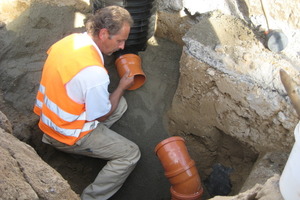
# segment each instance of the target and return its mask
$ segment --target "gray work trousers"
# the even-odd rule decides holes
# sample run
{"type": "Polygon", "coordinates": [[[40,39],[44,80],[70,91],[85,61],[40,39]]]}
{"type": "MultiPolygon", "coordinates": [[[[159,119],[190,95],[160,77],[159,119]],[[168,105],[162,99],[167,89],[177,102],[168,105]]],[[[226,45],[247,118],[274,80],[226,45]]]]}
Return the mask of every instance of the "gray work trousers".
{"type": "Polygon", "coordinates": [[[88,134],[71,146],[61,143],[45,134],[44,135],[42,141],[53,146],[58,149],[65,152],[82,155],[108,160],[107,164],[102,169],[98,174],[94,182],[87,186],[84,190],[81,196],[81,200],[105,200],[109,198],[120,189],[123,184],[136,165],[140,157],[140,150],[136,144],[108,128],[121,117],[128,107],[125,98],[122,97],[116,111],[104,122],[99,124],[95,130],[88,134]]]}

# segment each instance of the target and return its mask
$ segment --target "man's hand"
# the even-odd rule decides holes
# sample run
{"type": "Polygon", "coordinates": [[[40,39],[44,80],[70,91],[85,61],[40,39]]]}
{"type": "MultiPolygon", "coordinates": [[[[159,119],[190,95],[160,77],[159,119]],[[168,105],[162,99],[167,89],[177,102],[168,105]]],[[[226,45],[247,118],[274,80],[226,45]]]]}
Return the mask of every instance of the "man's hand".
{"type": "Polygon", "coordinates": [[[126,71],[122,78],[120,79],[119,86],[121,88],[124,90],[125,90],[131,87],[134,83],[134,76],[129,76],[130,74],[130,70],[126,70],[126,71]]]}

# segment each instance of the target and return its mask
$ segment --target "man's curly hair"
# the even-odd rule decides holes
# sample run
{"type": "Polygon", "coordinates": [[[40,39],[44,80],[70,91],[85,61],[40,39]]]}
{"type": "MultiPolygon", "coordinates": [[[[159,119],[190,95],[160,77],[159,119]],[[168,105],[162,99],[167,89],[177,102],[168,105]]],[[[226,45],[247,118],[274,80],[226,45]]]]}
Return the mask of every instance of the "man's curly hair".
{"type": "Polygon", "coordinates": [[[94,36],[98,35],[100,30],[104,28],[106,28],[111,36],[117,34],[122,27],[124,23],[128,23],[131,27],[133,24],[133,20],[129,12],[125,9],[119,6],[107,6],[96,11],[94,15],[89,16],[85,21],[85,25],[87,32],[92,34],[94,36]]]}

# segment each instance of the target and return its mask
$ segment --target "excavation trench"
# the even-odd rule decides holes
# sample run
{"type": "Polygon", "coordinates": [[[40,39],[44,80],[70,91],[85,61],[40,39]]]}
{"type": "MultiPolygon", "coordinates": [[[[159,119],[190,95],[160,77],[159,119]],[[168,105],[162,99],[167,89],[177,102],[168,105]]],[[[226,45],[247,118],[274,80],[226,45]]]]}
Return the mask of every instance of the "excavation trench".
{"type": "MultiPolygon", "coordinates": [[[[140,52],[143,69],[147,78],[146,83],[139,89],[125,93],[129,108],[123,117],[111,128],[139,145],[142,153],[142,157],[136,168],[119,191],[111,198],[116,200],[129,199],[162,200],[170,199],[170,184],[165,176],[160,162],[154,152],[155,146],[164,139],[176,134],[184,138],[191,157],[195,162],[204,186],[203,200],[217,194],[230,195],[238,193],[245,180],[250,172],[258,154],[248,146],[219,130],[217,134],[211,135],[207,132],[206,137],[199,136],[196,132],[176,132],[169,128],[169,121],[167,113],[171,108],[172,101],[178,85],[179,77],[180,62],[183,50],[182,46],[158,37],[152,37],[148,42],[147,50],[140,52]],[[222,191],[214,188],[219,186],[223,187],[222,191]],[[214,175],[218,176],[216,183],[214,175]]],[[[15,136],[33,146],[42,159],[59,172],[69,183],[74,191],[79,194],[88,184],[92,182],[106,161],[93,158],[81,157],[60,152],[41,142],[42,133],[37,126],[37,117],[33,114],[32,109],[43,63],[46,57],[46,49],[55,41],[72,32],[82,32],[82,28],[73,27],[74,15],[74,6],[56,6],[40,3],[32,5],[11,23],[0,28],[1,66],[6,66],[0,68],[1,76],[0,82],[3,93],[3,102],[0,108],[8,117],[14,126],[14,132],[15,136]]],[[[114,58],[106,57],[106,65],[111,77],[110,91],[115,88],[119,78],[114,65],[114,58]]]]}
{"type": "MultiPolygon", "coordinates": [[[[146,51],[140,53],[142,59],[143,69],[147,77],[147,81],[144,86],[136,90],[127,92],[125,96],[128,102],[129,107],[124,117],[111,128],[137,143],[141,149],[142,157],[139,164],[120,190],[112,199],[138,199],[145,194],[150,194],[143,199],[170,199],[170,184],[165,176],[161,164],[155,154],[154,149],[157,144],[164,139],[173,135],[167,128],[168,120],[166,113],[170,109],[172,100],[178,83],[179,73],[179,62],[182,50],[181,46],[160,38],[151,38],[146,51]]],[[[220,134],[208,138],[196,136],[191,133],[182,133],[180,136],[184,138],[191,157],[195,160],[202,182],[204,189],[203,200],[216,195],[230,195],[238,193],[251,170],[253,164],[257,158],[257,154],[246,145],[220,131],[220,134]]],[[[48,145],[41,143],[42,134],[36,124],[32,128],[33,136],[29,142],[46,162],[60,173],[68,181],[72,188],[76,193],[80,194],[87,185],[92,182],[102,167],[105,165],[106,161],[98,159],[67,154],[56,150],[48,145]]],[[[118,77],[114,64],[114,60],[110,57],[106,57],[106,64],[111,76],[111,90],[117,85],[118,77]]]]}

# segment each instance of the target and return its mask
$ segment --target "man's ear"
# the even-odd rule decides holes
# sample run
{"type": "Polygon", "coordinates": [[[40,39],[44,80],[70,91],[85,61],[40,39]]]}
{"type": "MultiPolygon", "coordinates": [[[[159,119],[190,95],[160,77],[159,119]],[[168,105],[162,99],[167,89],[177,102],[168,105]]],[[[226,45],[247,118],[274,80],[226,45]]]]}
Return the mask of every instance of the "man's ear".
{"type": "Polygon", "coordinates": [[[107,29],[105,28],[101,28],[103,29],[100,29],[99,33],[99,37],[101,40],[109,38],[109,34],[107,29]]]}

